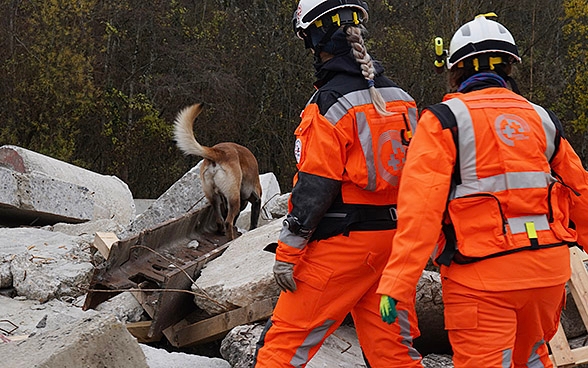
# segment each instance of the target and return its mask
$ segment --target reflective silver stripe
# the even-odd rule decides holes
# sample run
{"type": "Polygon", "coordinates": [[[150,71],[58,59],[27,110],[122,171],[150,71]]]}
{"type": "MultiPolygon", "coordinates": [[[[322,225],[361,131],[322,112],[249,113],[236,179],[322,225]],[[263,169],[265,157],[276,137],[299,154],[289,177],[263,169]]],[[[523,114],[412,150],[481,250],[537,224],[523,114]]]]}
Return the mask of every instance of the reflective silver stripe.
{"type": "Polygon", "coordinates": [[[455,116],[457,122],[459,134],[459,145],[458,149],[460,162],[460,171],[462,182],[467,183],[474,182],[478,180],[476,164],[476,139],[473,129],[473,124],[471,116],[465,103],[457,98],[456,98],[443,102],[451,109],[455,116]]]}
{"type": "Polygon", "coordinates": [[[327,320],[324,324],[312,330],[302,344],[299,346],[290,362],[293,367],[301,367],[306,364],[309,360],[309,350],[318,345],[324,339],[329,328],[334,324],[335,320],[327,320]]]}
{"type": "MultiPolygon", "coordinates": [[[[336,125],[339,120],[352,108],[356,106],[360,106],[373,103],[368,89],[351,92],[339,98],[336,103],[333,104],[324,115],[331,124],[336,125]]],[[[399,87],[387,87],[383,88],[378,88],[378,90],[382,95],[385,101],[389,102],[392,101],[399,101],[413,102],[414,100],[411,96],[399,87]]]]}
{"type": "Polygon", "coordinates": [[[402,338],[402,344],[407,347],[409,356],[415,361],[421,359],[420,353],[412,346],[413,342],[413,338],[411,334],[410,327],[410,323],[408,317],[408,310],[398,310],[398,324],[400,328],[400,334],[402,338]]]}
{"type": "Polygon", "coordinates": [[[556,127],[554,123],[547,112],[544,108],[535,104],[531,103],[533,107],[542,120],[542,125],[545,133],[547,146],[546,148],[545,155],[548,160],[550,160],[554,154],[555,148],[556,127]]]}
{"type": "MultiPolygon", "coordinates": [[[[456,98],[443,102],[451,109],[455,116],[458,125],[460,170],[462,184],[457,186],[451,198],[460,197],[481,192],[497,192],[512,189],[545,188],[555,180],[551,175],[543,172],[518,172],[502,174],[490,177],[479,179],[477,175],[476,161],[477,151],[472,119],[466,104],[458,98],[456,98]]],[[[547,122],[544,121],[543,125],[546,132],[547,141],[549,142],[547,151],[553,153],[554,147],[553,142],[555,138],[555,127],[545,110],[541,109],[547,118],[547,122]],[[551,125],[553,129],[548,129],[551,125]]],[[[542,121],[546,118],[542,116],[542,121]]]]}
{"type": "MultiPolygon", "coordinates": [[[[347,98],[347,95],[338,99],[338,101],[332,105],[324,115],[327,120],[333,125],[337,124],[341,118],[343,118],[354,105],[351,104],[347,98]]],[[[369,92],[365,91],[362,91],[364,94],[367,93],[369,97],[369,92]]]]}
{"type": "Polygon", "coordinates": [[[494,193],[511,189],[522,189],[545,188],[555,180],[551,175],[543,172],[510,172],[512,173],[501,174],[485,178],[467,181],[463,180],[463,184],[457,186],[454,197],[460,197],[481,192],[490,192],[494,193]]]}
{"type": "Polygon", "coordinates": [[[509,368],[511,367],[512,357],[512,349],[507,349],[502,352],[502,368],[509,368]]]}
{"type": "MultiPolygon", "coordinates": [[[[386,87],[382,88],[378,88],[378,90],[381,94],[383,96],[384,100],[388,102],[393,101],[398,101],[413,102],[414,100],[407,92],[402,89],[398,87],[386,87]]],[[[371,104],[371,97],[370,102],[371,104]]]]}
{"type": "Polygon", "coordinates": [[[299,249],[303,249],[306,245],[308,241],[308,240],[300,236],[296,235],[293,234],[288,228],[284,227],[283,227],[281,231],[278,239],[289,246],[299,249]]]}
{"type": "Polygon", "coordinates": [[[540,356],[537,352],[538,349],[545,344],[545,340],[541,340],[534,345],[526,366],[528,368],[545,368],[545,366],[542,361],[541,362],[540,356]]]}
{"type": "Polygon", "coordinates": [[[366,162],[365,162],[367,169],[367,177],[368,181],[366,186],[363,190],[374,191],[376,188],[376,170],[373,152],[372,140],[372,136],[369,124],[368,124],[366,115],[362,112],[356,113],[356,119],[359,139],[360,139],[362,149],[366,162]]]}
{"type": "Polygon", "coordinates": [[[547,217],[546,215],[535,215],[533,216],[525,216],[507,219],[509,224],[510,228],[512,234],[522,233],[526,233],[526,228],[525,224],[529,222],[534,223],[535,230],[548,230],[550,229],[547,217]]]}
{"type": "Polygon", "coordinates": [[[415,108],[408,108],[408,117],[410,125],[410,128],[413,133],[416,131],[418,118],[417,115],[417,109],[415,108]]]}

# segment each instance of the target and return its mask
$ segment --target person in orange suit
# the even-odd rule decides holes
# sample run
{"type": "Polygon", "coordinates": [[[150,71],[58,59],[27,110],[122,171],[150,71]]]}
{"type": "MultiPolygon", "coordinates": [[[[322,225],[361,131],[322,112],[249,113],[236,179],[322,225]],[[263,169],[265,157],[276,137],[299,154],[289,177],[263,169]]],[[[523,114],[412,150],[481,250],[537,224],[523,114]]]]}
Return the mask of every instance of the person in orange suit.
{"type": "Polygon", "coordinates": [[[389,325],[382,322],[378,312],[380,296],[376,294],[376,287],[390,252],[387,242],[395,233],[398,182],[408,144],[417,120],[417,108],[413,98],[384,75],[382,67],[367,53],[363,37],[364,23],[368,18],[367,6],[362,0],[301,0],[294,15],[294,30],[314,55],[317,81],[314,85],[317,89],[302,113],[300,125],[295,129],[295,153],[298,169],[289,201],[289,209],[277,244],[274,277],[282,291],[272,316],[258,343],[254,367],[304,367],[318,351],[325,339],[337,329],[350,312],[353,318],[360,343],[368,364],[374,367],[422,367],[421,356],[411,344],[419,334],[413,299],[399,304],[399,322],[389,325]]]}
{"type": "Polygon", "coordinates": [[[501,24],[486,17],[478,17],[459,28],[451,40],[447,63],[450,86],[456,91],[445,96],[443,102],[429,107],[422,112],[402,176],[399,192],[397,233],[392,242],[392,252],[377,291],[381,296],[381,317],[389,323],[395,320],[395,305],[411,299],[420,276],[431,254],[440,268],[443,290],[445,326],[453,351],[453,361],[456,368],[470,367],[552,367],[546,344],[555,334],[565,297],[565,284],[571,276],[569,246],[588,244],[588,176],[578,156],[566,138],[560,121],[551,111],[529,101],[520,95],[511,74],[513,64],[522,61],[511,33],[501,24]]]}

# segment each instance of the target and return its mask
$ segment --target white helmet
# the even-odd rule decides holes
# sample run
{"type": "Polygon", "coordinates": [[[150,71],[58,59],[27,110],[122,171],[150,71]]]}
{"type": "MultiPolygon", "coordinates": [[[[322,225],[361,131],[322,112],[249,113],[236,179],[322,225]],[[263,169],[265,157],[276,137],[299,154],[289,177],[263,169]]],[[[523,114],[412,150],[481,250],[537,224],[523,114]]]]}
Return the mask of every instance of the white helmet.
{"type": "Polygon", "coordinates": [[[497,22],[492,20],[486,19],[486,16],[496,16],[493,12],[488,14],[478,15],[474,20],[467,23],[458,29],[451,40],[447,64],[448,70],[465,59],[474,55],[486,53],[504,53],[509,55],[519,62],[521,61],[515,41],[511,34],[504,26],[497,22]]]}
{"type": "Polygon", "coordinates": [[[299,38],[304,39],[303,35],[299,33],[301,30],[305,30],[312,24],[328,13],[341,8],[354,8],[359,11],[359,15],[357,12],[353,12],[351,19],[338,19],[339,25],[344,24],[353,24],[357,25],[368,20],[368,6],[364,1],[360,0],[300,0],[297,9],[294,13],[293,22],[294,31],[299,38]]]}

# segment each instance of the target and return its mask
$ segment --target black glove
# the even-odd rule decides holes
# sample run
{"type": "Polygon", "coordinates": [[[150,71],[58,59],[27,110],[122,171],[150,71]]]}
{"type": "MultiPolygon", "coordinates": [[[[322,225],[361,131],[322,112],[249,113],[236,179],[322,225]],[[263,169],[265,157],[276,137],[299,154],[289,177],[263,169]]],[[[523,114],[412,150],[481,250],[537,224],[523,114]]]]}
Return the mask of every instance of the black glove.
{"type": "Polygon", "coordinates": [[[297,289],[296,284],[294,280],[293,273],[294,264],[280,261],[276,260],[273,269],[275,279],[280,289],[286,292],[290,291],[293,292],[297,289]]]}

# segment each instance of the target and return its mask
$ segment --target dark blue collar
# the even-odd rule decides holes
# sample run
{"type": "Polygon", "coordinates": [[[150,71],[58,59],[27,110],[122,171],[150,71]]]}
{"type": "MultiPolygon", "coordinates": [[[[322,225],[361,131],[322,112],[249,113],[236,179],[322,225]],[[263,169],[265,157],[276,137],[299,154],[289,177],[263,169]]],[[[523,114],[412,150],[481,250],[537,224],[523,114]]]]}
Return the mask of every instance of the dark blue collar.
{"type": "Polygon", "coordinates": [[[481,72],[473,75],[461,83],[457,91],[460,92],[465,93],[484,88],[489,87],[500,87],[507,88],[507,85],[504,79],[497,74],[488,72],[481,72]]]}

